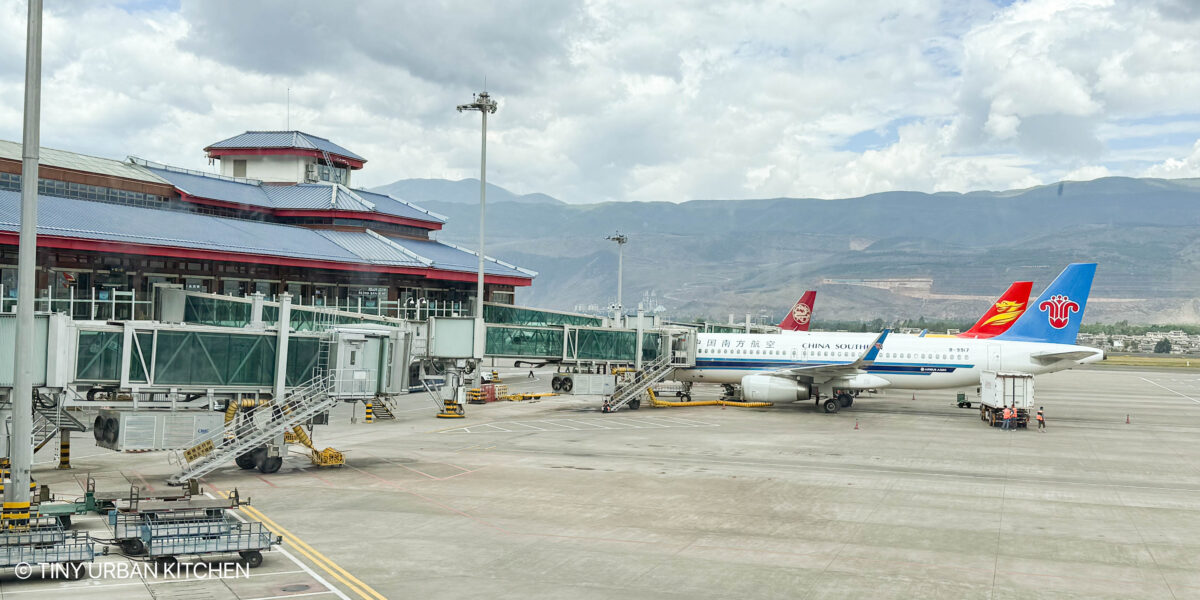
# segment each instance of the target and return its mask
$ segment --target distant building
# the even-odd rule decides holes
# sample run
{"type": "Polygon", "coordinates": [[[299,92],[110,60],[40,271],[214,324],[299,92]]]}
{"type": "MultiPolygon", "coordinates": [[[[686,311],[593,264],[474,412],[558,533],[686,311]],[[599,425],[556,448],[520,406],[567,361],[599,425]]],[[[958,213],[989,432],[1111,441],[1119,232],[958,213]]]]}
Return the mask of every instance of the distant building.
{"type": "Polygon", "coordinates": [[[821,284],[850,285],[868,287],[887,290],[903,294],[916,295],[927,294],[932,291],[933,282],[932,278],[825,278],[821,280],[821,284]]]}
{"type": "MultiPolygon", "coordinates": [[[[373,306],[382,301],[450,307],[468,312],[475,299],[478,258],[473,251],[433,239],[446,218],[398,198],[350,187],[352,172],[364,167],[366,159],[324,138],[298,131],[250,131],[206,146],[208,157],[220,162],[220,175],[168,166],[136,158],[120,161],[42,147],[39,171],[38,297],[110,297],[118,292],[148,297],[156,283],[175,283],[192,290],[237,296],[259,291],[270,298],[286,290],[301,304],[373,306]]],[[[0,311],[12,311],[15,304],[21,173],[21,144],[0,140],[0,311]]],[[[515,288],[530,285],[536,273],[488,256],[485,271],[485,300],[513,304],[515,288]]]]}

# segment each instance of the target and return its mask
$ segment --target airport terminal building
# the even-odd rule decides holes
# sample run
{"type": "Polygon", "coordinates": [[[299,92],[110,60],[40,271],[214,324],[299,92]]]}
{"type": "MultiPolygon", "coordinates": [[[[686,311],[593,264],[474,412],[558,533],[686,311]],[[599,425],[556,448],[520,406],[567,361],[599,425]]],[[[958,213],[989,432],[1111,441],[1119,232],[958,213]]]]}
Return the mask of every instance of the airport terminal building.
{"type": "MultiPolygon", "coordinates": [[[[121,161],[41,148],[39,176],[38,298],[87,318],[68,298],[129,299],[134,315],[117,313],[107,317],[144,317],[156,284],[177,284],[189,290],[237,296],[260,292],[269,299],[286,290],[299,303],[382,312],[381,307],[436,307],[440,311],[468,313],[475,302],[478,261],[476,252],[434,239],[446,218],[398,198],[351,187],[352,176],[368,160],[324,138],[298,131],[249,131],[204,147],[210,160],[219,163],[220,174],[183,169],[132,157],[121,161]]],[[[20,202],[21,144],[0,140],[0,312],[14,311],[20,202]]],[[[530,285],[536,273],[488,256],[485,269],[485,301],[513,304],[515,287],[530,285]]],[[[37,310],[49,308],[39,300],[37,310]]]]}

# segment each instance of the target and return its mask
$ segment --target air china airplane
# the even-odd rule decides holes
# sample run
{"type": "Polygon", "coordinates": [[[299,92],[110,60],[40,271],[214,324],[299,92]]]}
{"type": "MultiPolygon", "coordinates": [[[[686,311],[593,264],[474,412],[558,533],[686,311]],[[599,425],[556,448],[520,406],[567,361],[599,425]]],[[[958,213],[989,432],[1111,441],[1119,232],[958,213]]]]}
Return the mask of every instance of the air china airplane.
{"type": "Polygon", "coordinates": [[[1095,262],[1069,265],[1031,305],[1037,310],[1026,310],[1006,332],[988,339],[919,337],[907,335],[871,334],[824,332],[800,332],[789,335],[759,334],[699,334],[695,367],[675,370],[674,380],[682,381],[741,385],[743,398],[750,401],[791,402],[814,398],[830,413],[853,404],[853,391],[886,387],[917,390],[977,387],[984,370],[1045,374],[1104,359],[1100,349],[1074,345],[1096,269],[1095,262]]]}

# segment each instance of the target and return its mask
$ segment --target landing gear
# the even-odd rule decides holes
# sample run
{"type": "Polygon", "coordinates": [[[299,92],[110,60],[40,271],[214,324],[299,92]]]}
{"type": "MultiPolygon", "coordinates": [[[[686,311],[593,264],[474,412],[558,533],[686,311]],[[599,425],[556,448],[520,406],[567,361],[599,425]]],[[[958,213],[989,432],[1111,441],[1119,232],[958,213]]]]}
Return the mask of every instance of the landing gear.
{"type": "Polygon", "coordinates": [[[825,412],[830,414],[837,413],[840,408],[840,403],[838,399],[834,398],[829,398],[824,401],[823,406],[825,412]]]}
{"type": "MultiPolygon", "coordinates": [[[[235,459],[235,462],[240,469],[248,470],[256,468],[259,459],[257,455],[258,449],[244,453],[235,459]]],[[[265,448],[262,448],[263,451],[265,455],[265,448]]]]}
{"type": "Polygon", "coordinates": [[[842,408],[848,408],[853,405],[854,398],[851,394],[844,392],[837,394],[837,399],[839,403],[842,408]]]}
{"type": "Polygon", "coordinates": [[[260,473],[267,474],[277,473],[282,466],[283,458],[278,456],[272,457],[266,455],[265,448],[262,453],[260,461],[257,464],[257,468],[260,473]]]}

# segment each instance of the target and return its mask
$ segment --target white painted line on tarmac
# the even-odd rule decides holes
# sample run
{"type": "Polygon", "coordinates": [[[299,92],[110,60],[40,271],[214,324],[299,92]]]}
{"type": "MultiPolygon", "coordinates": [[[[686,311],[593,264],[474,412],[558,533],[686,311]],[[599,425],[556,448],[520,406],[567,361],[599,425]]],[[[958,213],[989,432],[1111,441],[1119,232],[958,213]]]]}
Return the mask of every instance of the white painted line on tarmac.
{"type": "Polygon", "coordinates": [[[1138,377],[1146,382],[1171,392],[1182,397],[1187,399],[1195,403],[1200,404],[1200,400],[1198,400],[1187,395],[1165,386],[1151,380],[1143,377],[1138,377]]]}
{"type": "Polygon", "coordinates": [[[314,592],[296,594],[292,594],[272,596],[249,599],[247,600],[273,600],[285,598],[289,598],[309,596],[330,594],[335,592],[329,591],[320,591],[314,592]]]}
{"type": "MultiPolygon", "coordinates": [[[[343,600],[351,600],[351,598],[345,594],[331,583],[298,559],[292,554],[281,544],[274,550],[283,554],[320,584],[326,587],[329,591],[343,600]]],[[[236,512],[231,512],[230,514],[240,521],[245,522],[249,521],[236,512]]],[[[211,493],[205,492],[205,496],[211,498],[215,498],[211,493]]]]}
{"type": "Polygon", "coordinates": [[[535,430],[542,431],[547,431],[546,429],[532,425],[527,422],[506,422],[506,425],[515,426],[527,427],[535,430]]]}
{"type": "Polygon", "coordinates": [[[541,420],[533,422],[544,423],[542,424],[552,425],[556,427],[562,427],[568,430],[572,430],[576,431],[580,430],[579,428],[570,426],[565,424],[558,421],[541,420]]]}
{"type": "Polygon", "coordinates": [[[581,425],[592,427],[600,429],[615,429],[611,427],[608,427],[585,421],[581,421],[573,419],[568,419],[567,421],[581,425]]]}

